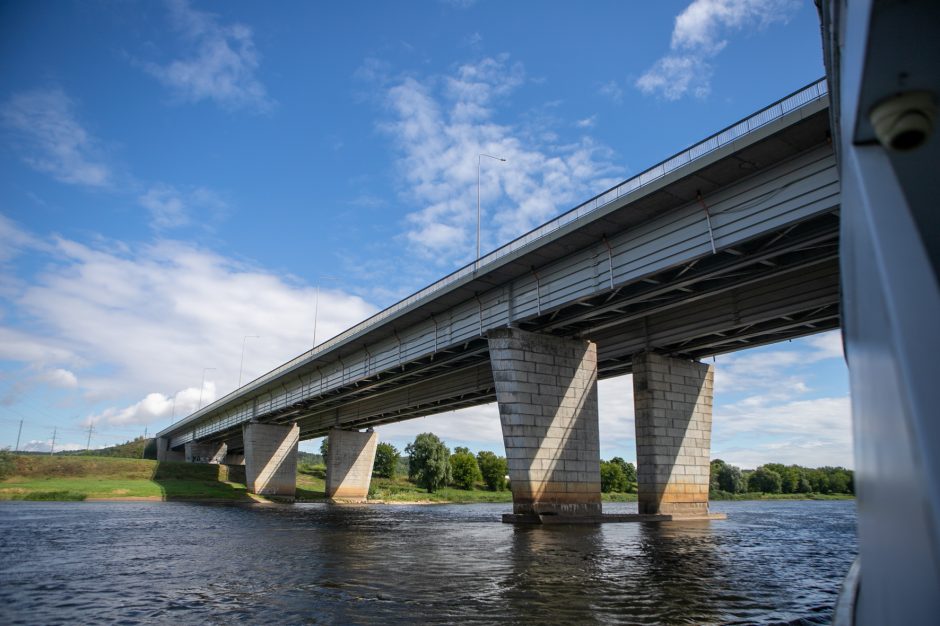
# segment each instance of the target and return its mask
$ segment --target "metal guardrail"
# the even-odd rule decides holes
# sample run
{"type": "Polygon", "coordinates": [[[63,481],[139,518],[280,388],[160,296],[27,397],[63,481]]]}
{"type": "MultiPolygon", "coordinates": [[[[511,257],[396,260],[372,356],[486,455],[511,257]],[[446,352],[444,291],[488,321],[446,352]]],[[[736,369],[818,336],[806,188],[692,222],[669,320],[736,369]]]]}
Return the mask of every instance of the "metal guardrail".
{"type": "Polygon", "coordinates": [[[275,378],[281,373],[303,363],[383,321],[393,315],[426,298],[459,280],[483,269],[504,257],[530,245],[576,220],[592,213],[625,195],[637,190],[745,135],[758,129],[790,112],[828,95],[827,79],[820,79],[731,126],[630,178],[504,245],[346,330],[272,370],[244,386],[233,391],[193,414],[189,418],[210,413],[213,409],[238,396],[243,389],[258,387],[275,378]]]}

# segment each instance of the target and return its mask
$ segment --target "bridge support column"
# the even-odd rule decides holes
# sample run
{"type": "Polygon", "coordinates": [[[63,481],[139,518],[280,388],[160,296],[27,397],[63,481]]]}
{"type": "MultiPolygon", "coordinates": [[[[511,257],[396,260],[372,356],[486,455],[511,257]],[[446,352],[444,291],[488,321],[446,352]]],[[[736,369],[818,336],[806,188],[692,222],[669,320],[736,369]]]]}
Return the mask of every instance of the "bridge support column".
{"type": "Polygon", "coordinates": [[[157,453],[157,462],[164,462],[168,461],[179,462],[185,461],[185,455],[183,451],[173,450],[169,448],[170,439],[161,437],[156,439],[157,453]]]}
{"type": "Polygon", "coordinates": [[[708,500],[714,367],[699,362],[672,358],[652,353],[640,353],[633,358],[633,374],[637,455],[638,509],[640,514],[671,515],[675,517],[708,517],[708,500]]]}
{"type": "Polygon", "coordinates": [[[329,431],[329,443],[326,463],[327,467],[326,478],[326,496],[335,502],[348,502],[365,501],[368,495],[378,439],[376,431],[363,432],[334,428],[329,431]]]}
{"type": "Polygon", "coordinates": [[[299,426],[295,424],[289,425],[281,425],[254,423],[246,423],[243,428],[246,485],[249,492],[261,495],[272,495],[294,497],[296,490],[297,453],[299,440],[299,426]]]}
{"type": "Polygon", "coordinates": [[[544,515],[575,517],[598,516],[601,512],[596,347],[594,343],[529,333],[515,329],[496,329],[488,334],[490,355],[511,482],[514,516],[519,519],[544,515]]]}
{"type": "Polygon", "coordinates": [[[221,464],[227,453],[227,443],[201,442],[189,442],[184,445],[185,455],[185,461],[189,463],[221,464]]]}

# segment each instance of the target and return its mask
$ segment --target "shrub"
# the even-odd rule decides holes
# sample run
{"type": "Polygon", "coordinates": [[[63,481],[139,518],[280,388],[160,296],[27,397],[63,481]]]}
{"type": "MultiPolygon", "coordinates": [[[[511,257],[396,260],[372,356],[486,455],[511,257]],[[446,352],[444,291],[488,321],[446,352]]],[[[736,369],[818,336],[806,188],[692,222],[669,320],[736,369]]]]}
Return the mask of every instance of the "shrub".
{"type": "Polygon", "coordinates": [[[422,433],[417,436],[414,442],[407,445],[405,451],[409,457],[409,479],[425,489],[430,493],[451,481],[450,452],[443,442],[435,435],[431,433],[422,433]]]}
{"type": "Polygon", "coordinates": [[[763,466],[759,466],[748,478],[748,487],[750,491],[769,493],[781,493],[782,489],[782,478],[778,473],[763,466]]]}
{"type": "Polygon", "coordinates": [[[497,456],[494,452],[489,451],[480,451],[477,456],[477,460],[483,481],[489,490],[495,491],[499,491],[506,488],[506,477],[508,470],[508,464],[506,458],[497,456]]]}
{"type": "Polygon", "coordinates": [[[739,468],[735,466],[724,464],[718,472],[717,481],[718,479],[719,490],[730,493],[743,493],[746,489],[747,484],[739,468]]]}
{"type": "Polygon", "coordinates": [[[452,484],[460,488],[468,490],[472,490],[476,483],[482,481],[482,475],[476,457],[466,448],[462,447],[458,447],[450,458],[451,474],[451,480],[452,484]]]}
{"type": "Polygon", "coordinates": [[[606,493],[613,492],[624,492],[628,490],[628,485],[626,475],[619,463],[602,461],[600,465],[601,485],[601,490],[606,493]]]}
{"type": "Polygon", "coordinates": [[[383,442],[377,445],[372,475],[385,478],[394,478],[400,456],[399,452],[392,444],[383,442]]]}
{"type": "Polygon", "coordinates": [[[626,492],[636,492],[637,477],[636,468],[634,464],[626,461],[620,457],[613,457],[609,462],[619,465],[623,471],[626,479],[626,486],[624,490],[626,492]]]}
{"type": "Polygon", "coordinates": [[[15,468],[14,459],[14,455],[7,449],[2,449],[0,452],[0,480],[2,480],[13,473],[15,468]]]}

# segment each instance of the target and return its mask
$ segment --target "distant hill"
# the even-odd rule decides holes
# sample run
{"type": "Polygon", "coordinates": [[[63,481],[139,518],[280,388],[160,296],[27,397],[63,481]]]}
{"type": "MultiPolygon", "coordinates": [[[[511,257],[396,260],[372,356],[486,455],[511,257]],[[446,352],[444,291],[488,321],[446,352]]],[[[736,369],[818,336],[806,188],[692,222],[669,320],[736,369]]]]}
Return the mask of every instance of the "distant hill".
{"type": "Polygon", "coordinates": [[[151,438],[138,437],[138,438],[117,445],[99,449],[71,451],[57,452],[55,456],[93,456],[100,457],[133,458],[138,459],[145,458],[156,459],[156,451],[155,440],[151,438]]]}

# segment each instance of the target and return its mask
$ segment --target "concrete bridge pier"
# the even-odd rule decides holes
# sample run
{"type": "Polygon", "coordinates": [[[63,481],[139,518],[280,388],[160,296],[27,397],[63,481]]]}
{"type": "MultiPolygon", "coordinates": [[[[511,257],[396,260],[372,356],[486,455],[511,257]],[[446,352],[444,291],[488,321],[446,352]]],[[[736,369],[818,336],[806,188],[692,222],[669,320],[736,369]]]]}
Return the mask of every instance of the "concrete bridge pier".
{"type": "Polygon", "coordinates": [[[367,500],[378,440],[377,433],[371,430],[364,432],[334,428],[329,431],[329,443],[326,464],[326,496],[335,502],[361,502],[367,500]]]}
{"type": "Polygon", "coordinates": [[[695,361],[672,358],[649,352],[635,355],[633,364],[638,490],[638,508],[641,515],[665,515],[674,518],[724,518],[724,515],[709,515],[708,503],[714,367],[695,361]]]}
{"type": "Polygon", "coordinates": [[[163,462],[170,461],[177,462],[181,462],[185,461],[185,453],[182,451],[169,449],[170,438],[164,437],[159,437],[156,439],[157,453],[157,462],[163,462]]]}
{"type": "Polygon", "coordinates": [[[513,514],[504,516],[504,521],[537,521],[547,517],[570,518],[595,518],[601,514],[596,345],[592,342],[554,337],[507,328],[489,331],[488,338],[491,362],[513,496],[513,514]]]}
{"type": "Polygon", "coordinates": [[[253,423],[247,423],[243,427],[244,452],[246,483],[248,491],[255,494],[294,497],[296,490],[297,455],[300,430],[298,424],[284,425],[253,423]]]}
{"type": "Polygon", "coordinates": [[[226,443],[201,442],[189,442],[184,445],[185,462],[192,463],[219,464],[223,463],[227,453],[228,447],[226,443]]]}

